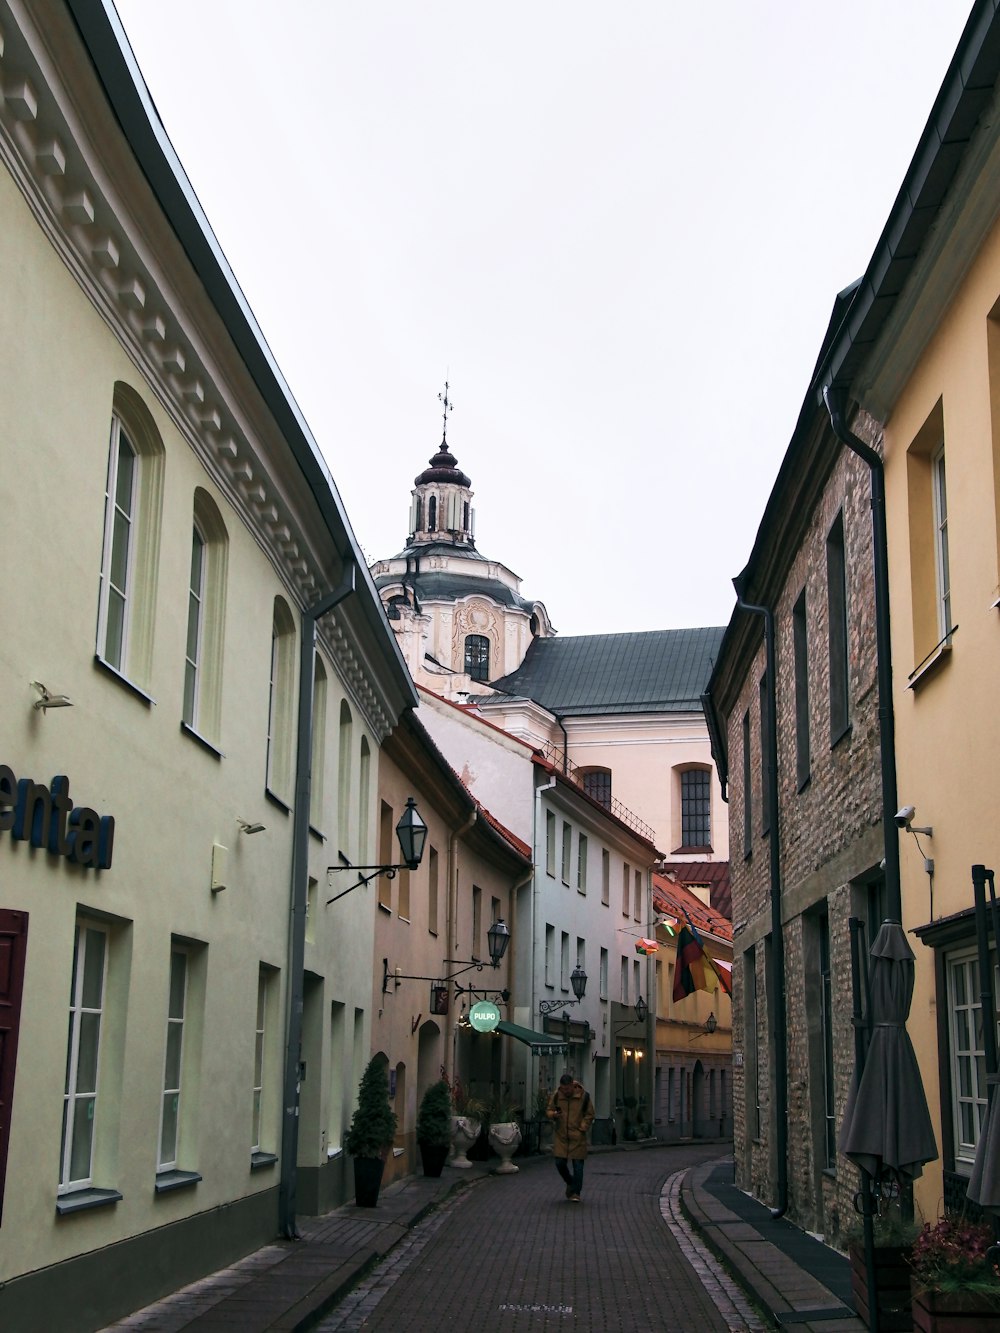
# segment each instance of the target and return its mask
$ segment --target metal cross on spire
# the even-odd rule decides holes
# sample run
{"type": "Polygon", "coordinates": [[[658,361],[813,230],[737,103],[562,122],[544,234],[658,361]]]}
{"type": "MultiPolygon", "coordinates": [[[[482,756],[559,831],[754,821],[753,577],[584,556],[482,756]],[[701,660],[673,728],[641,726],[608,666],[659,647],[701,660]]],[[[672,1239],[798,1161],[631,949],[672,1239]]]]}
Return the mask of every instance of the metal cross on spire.
{"type": "Polygon", "coordinates": [[[438,394],[439,401],[443,403],[443,425],[442,446],[446,446],[446,435],[448,414],[453,410],[453,404],[448,396],[449,384],[446,379],[443,393],[438,394]]]}

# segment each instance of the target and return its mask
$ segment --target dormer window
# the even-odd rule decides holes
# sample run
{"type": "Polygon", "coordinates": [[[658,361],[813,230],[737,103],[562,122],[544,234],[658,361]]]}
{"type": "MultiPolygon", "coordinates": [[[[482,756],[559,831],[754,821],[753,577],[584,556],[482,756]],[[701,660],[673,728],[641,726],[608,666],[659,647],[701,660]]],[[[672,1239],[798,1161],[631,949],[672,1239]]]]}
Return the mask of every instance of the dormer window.
{"type": "Polygon", "coordinates": [[[485,636],[477,635],[468,635],[465,640],[465,671],[472,681],[489,681],[489,640],[485,636]]]}

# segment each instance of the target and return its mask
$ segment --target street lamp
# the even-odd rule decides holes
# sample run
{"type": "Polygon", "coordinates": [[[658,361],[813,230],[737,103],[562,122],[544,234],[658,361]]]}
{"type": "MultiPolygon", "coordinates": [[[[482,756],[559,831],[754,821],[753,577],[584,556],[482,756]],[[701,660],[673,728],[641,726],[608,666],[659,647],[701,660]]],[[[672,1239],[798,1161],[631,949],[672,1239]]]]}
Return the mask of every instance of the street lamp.
{"type": "Polygon", "coordinates": [[[704,1023],[703,1028],[694,1035],[689,1037],[689,1045],[706,1035],[710,1035],[714,1033],[718,1025],[718,1020],[712,1011],[704,1023]]]}
{"type": "Polygon", "coordinates": [[[354,866],[349,863],[327,867],[328,874],[345,870],[366,871],[372,872],[359,877],[355,884],[328,900],[326,906],[383,874],[389,879],[394,878],[398,871],[405,869],[412,871],[418,868],[422,858],[428,830],[418,811],[413,797],[409,795],[403,813],[396,827],[396,834],[403,860],[398,864],[354,866]]]}
{"type": "Polygon", "coordinates": [[[557,1000],[541,1000],[539,1006],[539,1012],[542,1016],[550,1014],[562,1008],[579,1003],[584,998],[588,979],[587,973],[578,962],[570,977],[570,983],[575,997],[572,1001],[567,999],[557,1000]]]}
{"type": "MultiPolygon", "coordinates": [[[[433,982],[432,991],[441,991],[447,983],[459,975],[474,968],[481,971],[487,966],[486,961],[474,958],[470,960],[444,959],[445,963],[458,966],[458,970],[444,977],[420,976],[390,972],[388,961],[383,958],[383,994],[388,991],[390,978],[394,981],[396,990],[403,979],[424,980],[433,982]]],[[[491,926],[487,932],[490,965],[495,969],[499,967],[509,945],[511,933],[509,928],[503,919],[497,919],[491,926]]],[[[432,1008],[434,1002],[432,994],[432,1008]]]]}

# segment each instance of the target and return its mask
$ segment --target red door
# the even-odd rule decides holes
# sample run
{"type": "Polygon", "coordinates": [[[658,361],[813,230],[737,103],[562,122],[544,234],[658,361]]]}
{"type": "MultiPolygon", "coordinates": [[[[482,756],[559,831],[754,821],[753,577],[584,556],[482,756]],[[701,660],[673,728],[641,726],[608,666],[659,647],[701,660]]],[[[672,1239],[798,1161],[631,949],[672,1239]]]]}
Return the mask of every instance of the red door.
{"type": "Polygon", "coordinates": [[[0,908],[0,1218],[2,1210],[13,1098],[28,922],[28,914],[0,908]]]}

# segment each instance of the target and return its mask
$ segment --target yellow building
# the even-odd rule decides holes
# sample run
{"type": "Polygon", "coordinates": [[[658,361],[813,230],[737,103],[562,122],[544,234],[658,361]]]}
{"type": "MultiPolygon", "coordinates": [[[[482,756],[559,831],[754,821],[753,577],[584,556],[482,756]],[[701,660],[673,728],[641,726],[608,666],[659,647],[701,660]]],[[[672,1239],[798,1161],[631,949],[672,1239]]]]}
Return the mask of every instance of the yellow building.
{"type": "Polygon", "coordinates": [[[3,440],[0,499],[8,574],[0,583],[0,977],[0,1325],[5,1331],[96,1328],[294,1228],[295,1214],[345,1197],[341,1141],[370,1044],[374,897],[361,895],[325,909],[327,865],[373,859],[379,745],[416,696],[328,472],[176,162],[108,5],[0,2],[0,331],[3,440]]]}
{"type": "Polygon", "coordinates": [[[1000,641],[1000,230],[1000,133],[995,108],[1000,22],[989,6],[976,5],[871,263],[854,296],[850,313],[821,362],[818,380],[881,423],[886,498],[901,892],[904,928],[916,936],[917,976],[909,1027],[922,1071],[941,1156],[917,1183],[917,1203],[927,1218],[962,1200],[983,1121],[986,1093],[971,867],[1000,863],[1000,841],[994,773],[1000,738],[996,706],[1000,641]]]}

